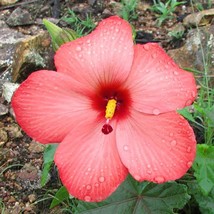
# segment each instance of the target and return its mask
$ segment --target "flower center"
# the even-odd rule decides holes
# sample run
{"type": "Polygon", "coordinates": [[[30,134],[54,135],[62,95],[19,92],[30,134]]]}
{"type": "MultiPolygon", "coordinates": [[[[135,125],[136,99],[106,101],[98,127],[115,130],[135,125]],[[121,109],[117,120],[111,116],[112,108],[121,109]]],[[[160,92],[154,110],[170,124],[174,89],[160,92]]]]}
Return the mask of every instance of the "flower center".
{"type": "Polygon", "coordinates": [[[103,125],[102,130],[102,131],[104,134],[108,134],[112,132],[113,130],[113,129],[109,123],[110,119],[112,119],[112,118],[114,115],[116,109],[117,101],[115,99],[112,99],[108,100],[106,107],[105,115],[106,121],[107,122],[103,125]]]}

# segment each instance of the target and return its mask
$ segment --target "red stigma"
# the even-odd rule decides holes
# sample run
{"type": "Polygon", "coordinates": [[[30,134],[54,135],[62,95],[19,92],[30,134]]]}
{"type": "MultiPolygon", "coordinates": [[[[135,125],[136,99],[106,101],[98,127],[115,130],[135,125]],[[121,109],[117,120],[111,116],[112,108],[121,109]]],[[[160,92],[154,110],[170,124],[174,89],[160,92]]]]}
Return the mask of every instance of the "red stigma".
{"type": "Polygon", "coordinates": [[[114,129],[110,126],[112,125],[106,124],[104,124],[102,128],[102,132],[106,135],[112,132],[113,130],[114,129]]]}

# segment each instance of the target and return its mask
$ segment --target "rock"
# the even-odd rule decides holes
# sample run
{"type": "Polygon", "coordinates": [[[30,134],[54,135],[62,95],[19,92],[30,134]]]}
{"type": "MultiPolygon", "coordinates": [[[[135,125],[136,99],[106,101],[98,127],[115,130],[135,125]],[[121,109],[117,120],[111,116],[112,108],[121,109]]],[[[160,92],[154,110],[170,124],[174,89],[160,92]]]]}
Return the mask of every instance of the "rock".
{"type": "Polygon", "coordinates": [[[204,71],[203,54],[206,54],[206,56],[210,56],[209,63],[208,67],[209,66],[208,70],[213,74],[214,74],[214,25],[210,25],[212,26],[206,26],[199,28],[199,32],[197,29],[193,29],[189,31],[185,44],[180,48],[168,51],[168,54],[174,59],[177,64],[183,68],[193,68],[203,72],[204,71]],[[202,53],[202,49],[203,47],[203,51],[202,53]]]}
{"type": "MultiPolygon", "coordinates": [[[[3,85],[2,90],[3,88],[3,94],[2,94],[5,100],[9,103],[11,102],[11,99],[13,94],[19,86],[19,84],[15,83],[5,82],[3,85]]],[[[1,116],[1,112],[0,114],[1,116]]]]}
{"type": "Polygon", "coordinates": [[[0,89],[4,81],[9,81],[12,70],[11,72],[11,65],[13,62],[13,58],[15,51],[15,45],[19,42],[27,37],[27,36],[13,29],[9,28],[8,27],[5,22],[0,20],[0,27],[1,31],[0,36],[0,81],[1,79],[0,85],[0,89]]]}
{"type": "Polygon", "coordinates": [[[0,5],[5,6],[16,3],[18,0],[0,0],[0,5]]]}
{"type": "Polygon", "coordinates": [[[18,7],[18,8],[14,10],[8,18],[6,22],[9,26],[13,27],[15,26],[19,26],[33,24],[33,20],[30,13],[26,10],[21,8],[22,7],[18,7]]]}
{"type": "Polygon", "coordinates": [[[3,129],[0,129],[0,146],[6,143],[8,140],[7,132],[3,129]]]}
{"type": "Polygon", "coordinates": [[[197,26],[202,26],[206,25],[211,24],[214,17],[214,7],[213,9],[205,10],[195,13],[193,13],[184,18],[183,23],[186,27],[197,26]]]}
{"type": "Polygon", "coordinates": [[[32,194],[28,195],[29,202],[32,203],[35,201],[36,201],[36,195],[35,194],[32,194]]]}
{"type": "Polygon", "coordinates": [[[25,164],[18,174],[17,180],[24,190],[25,189],[32,190],[41,188],[40,179],[41,175],[41,171],[39,170],[34,166],[33,167],[30,163],[26,163],[28,164],[25,164]]]}
{"type": "Polygon", "coordinates": [[[18,81],[20,82],[27,78],[27,77],[31,72],[42,69],[49,69],[53,68],[53,54],[49,54],[53,51],[50,47],[50,45],[51,41],[49,35],[46,31],[41,31],[41,32],[34,36],[30,36],[17,44],[16,48],[12,65],[11,64],[12,70],[12,79],[14,82],[18,81]]]}
{"type": "Polygon", "coordinates": [[[21,130],[21,128],[15,123],[11,124],[9,124],[11,125],[4,128],[7,132],[10,138],[15,139],[23,137],[21,130]]]}
{"type": "Polygon", "coordinates": [[[3,104],[0,103],[0,116],[4,115],[8,113],[8,107],[3,104]]]}
{"type": "Polygon", "coordinates": [[[28,149],[31,153],[40,153],[44,152],[45,146],[44,145],[37,142],[33,140],[34,141],[31,141],[29,146],[28,149]]]}

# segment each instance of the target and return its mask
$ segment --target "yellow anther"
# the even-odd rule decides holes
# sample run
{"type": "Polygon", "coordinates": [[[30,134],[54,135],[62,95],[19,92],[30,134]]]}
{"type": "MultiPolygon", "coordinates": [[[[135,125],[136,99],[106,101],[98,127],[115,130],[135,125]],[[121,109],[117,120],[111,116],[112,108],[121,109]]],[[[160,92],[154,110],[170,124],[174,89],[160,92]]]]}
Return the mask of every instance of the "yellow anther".
{"type": "Polygon", "coordinates": [[[111,99],[109,100],[108,101],[108,102],[106,106],[105,117],[107,119],[111,119],[114,115],[116,108],[117,101],[115,99],[111,99]]]}

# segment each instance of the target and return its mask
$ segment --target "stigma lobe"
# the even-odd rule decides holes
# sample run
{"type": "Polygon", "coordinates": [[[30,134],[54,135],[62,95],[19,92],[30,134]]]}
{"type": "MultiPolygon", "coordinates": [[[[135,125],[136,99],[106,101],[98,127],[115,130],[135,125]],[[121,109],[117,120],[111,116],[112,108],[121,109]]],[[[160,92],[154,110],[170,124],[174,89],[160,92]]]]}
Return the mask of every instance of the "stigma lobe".
{"type": "Polygon", "coordinates": [[[102,128],[102,132],[106,135],[112,132],[113,130],[112,126],[107,123],[108,124],[104,124],[102,128]]]}

